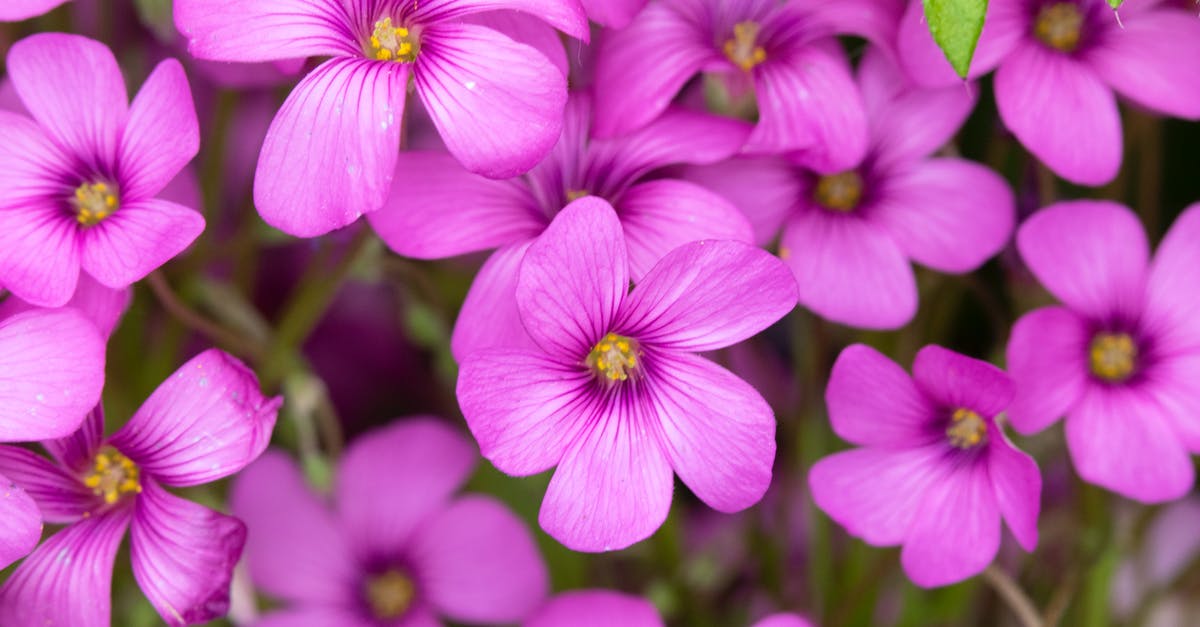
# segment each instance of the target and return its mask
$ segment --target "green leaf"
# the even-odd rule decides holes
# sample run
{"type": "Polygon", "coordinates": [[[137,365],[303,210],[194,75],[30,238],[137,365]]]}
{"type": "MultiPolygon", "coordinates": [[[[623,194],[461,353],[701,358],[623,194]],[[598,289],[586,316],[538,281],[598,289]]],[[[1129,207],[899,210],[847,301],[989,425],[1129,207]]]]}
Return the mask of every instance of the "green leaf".
{"type": "Polygon", "coordinates": [[[959,76],[965,79],[979,38],[982,31],[987,10],[987,0],[923,0],[924,10],[929,29],[935,41],[959,76]]]}
{"type": "Polygon", "coordinates": [[[1107,0],[1110,7],[1114,10],[1118,9],[1123,3],[1123,0],[1107,0]]]}

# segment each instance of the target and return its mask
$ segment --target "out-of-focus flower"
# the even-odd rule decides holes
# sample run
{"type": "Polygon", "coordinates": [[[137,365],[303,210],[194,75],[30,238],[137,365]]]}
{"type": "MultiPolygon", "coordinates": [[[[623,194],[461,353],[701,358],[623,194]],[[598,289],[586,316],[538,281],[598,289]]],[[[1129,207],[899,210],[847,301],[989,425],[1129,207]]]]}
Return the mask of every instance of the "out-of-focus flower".
{"type": "Polygon", "coordinates": [[[507,623],[521,620],[540,605],[546,596],[547,572],[527,527],[498,501],[480,495],[453,496],[470,474],[478,458],[468,442],[438,419],[427,417],[402,420],[356,439],[346,452],[336,474],[332,509],[306,485],[297,466],[283,453],[269,452],[236,479],[231,497],[232,511],[248,525],[247,560],[251,576],[261,590],[290,603],[287,608],[268,614],[255,624],[262,627],[309,626],[434,625],[440,617],[463,623],[507,623]]]}
{"type": "Polygon", "coordinates": [[[1196,279],[1200,261],[1200,204],[1193,205],[1177,220],[1151,263],[1147,236],[1133,211],[1109,201],[1070,201],[1047,207],[1028,219],[1018,231],[1017,242],[1023,260],[1045,288],[1064,304],[1031,311],[1015,323],[1007,349],[1008,367],[1017,384],[1017,395],[1010,412],[1013,425],[1024,434],[1041,431],[1065,414],[1065,432],[1072,460],[1082,479],[1146,503],[1177,499],[1193,487],[1194,469],[1189,453],[1200,450],[1200,282],[1196,279]]]}
{"type": "MultiPolygon", "coordinates": [[[[1166,506],[1158,513],[1153,522],[1145,531],[1140,550],[1118,566],[1113,576],[1112,593],[1112,607],[1119,616],[1128,619],[1139,609],[1139,604],[1152,597],[1157,589],[1169,589],[1178,577],[1184,574],[1186,568],[1200,553],[1200,534],[1196,533],[1197,521],[1200,521],[1200,499],[1194,496],[1166,506]]],[[[1194,624],[1200,616],[1200,607],[1192,594],[1180,594],[1158,599],[1155,607],[1146,623],[1155,627],[1183,627],[1194,624]]]]}
{"type": "Polygon", "coordinates": [[[66,0],[5,0],[0,5],[0,21],[19,21],[41,15],[66,2],[66,0]]]}
{"type": "Polygon", "coordinates": [[[595,589],[571,591],[556,596],[548,602],[525,623],[524,627],[662,627],[664,623],[656,608],[648,601],[641,597],[608,590],[595,589]]]}
{"type": "Polygon", "coordinates": [[[5,141],[0,144],[0,284],[27,302],[42,306],[60,307],[72,299],[81,270],[112,289],[130,285],[184,250],[205,229],[202,215],[190,208],[157,197],[198,151],[199,136],[194,105],[183,69],[173,58],[158,64],[131,105],[128,101],[123,78],[110,50],[99,42],[73,35],[51,33],[31,36],[14,45],[7,60],[12,81],[31,117],[0,111],[5,141]]]}
{"type": "Polygon", "coordinates": [[[914,89],[880,50],[872,49],[863,58],[857,78],[870,120],[870,142],[866,155],[843,171],[822,176],[781,159],[744,158],[709,166],[688,166],[681,175],[701,183],[734,201],[749,216],[760,244],[768,244],[783,225],[780,255],[794,271],[800,287],[800,302],[825,318],[860,328],[889,329],[905,325],[916,312],[918,296],[910,259],[943,272],[964,273],[975,269],[1004,246],[1011,236],[1015,211],[1013,193],[1001,177],[980,164],[957,158],[928,158],[952,138],[971,111],[975,100],[960,86],[937,89],[914,89]]]}
{"type": "Polygon", "coordinates": [[[188,487],[207,483],[237,473],[266,448],[281,400],[262,397],[255,376],[238,361],[215,349],[193,358],[160,386],[126,425],[109,438],[103,438],[103,416],[97,408],[77,431],[67,437],[43,442],[53,462],[22,448],[0,447],[0,470],[35,500],[46,522],[68,525],[50,537],[19,565],[0,590],[0,623],[7,625],[67,625],[85,627],[109,625],[113,561],[126,530],[130,529],[133,576],[165,622],[173,626],[205,622],[227,612],[231,572],[240,555],[246,534],[242,522],[171,494],[163,486],[188,487]]]}
{"type": "MultiPolygon", "coordinates": [[[[1195,15],[1155,1],[1133,0],[1120,7],[1120,23],[1105,0],[995,0],[991,2],[968,76],[977,77],[998,67],[995,79],[995,98],[1002,120],[1028,150],[1063,178],[1082,185],[1102,185],[1115,177],[1122,160],[1122,127],[1113,90],[1133,102],[1156,112],[1191,119],[1200,118],[1200,75],[1193,60],[1200,58],[1200,24],[1195,15]]],[[[908,73],[922,85],[947,86],[962,83],[931,38],[920,1],[912,0],[898,30],[899,55],[908,73]]]]}
{"type": "Polygon", "coordinates": [[[755,627],[813,627],[811,622],[804,618],[796,614],[790,613],[778,613],[765,617],[752,625],[755,627]]]}
{"type": "Polygon", "coordinates": [[[273,121],[260,155],[255,182],[255,202],[265,221],[295,236],[314,236],[329,232],[381,207],[389,192],[397,158],[406,94],[410,78],[452,155],[470,170],[497,179],[528,172],[552,148],[560,133],[562,112],[567,98],[565,77],[538,48],[517,41],[492,28],[461,19],[497,8],[528,12],[575,37],[588,38],[587,21],[576,0],[431,0],[411,3],[377,0],[348,4],[334,0],[231,1],[179,0],[175,4],[176,22],[196,57],[220,61],[262,62],[317,56],[332,56],[300,82],[273,121]]]}
{"type": "Polygon", "coordinates": [[[917,353],[911,378],[896,364],[870,347],[854,344],[843,351],[833,367],[826,397],[832,427],[840,437],[861,447],[822,458],[810,471],[809,481],[815,503],[853,535],[874,546],[903,545],[901,560],[905,572],[916,584],[927,587],[951,584],[979,573],[994,559],[1000,546],[1002,517],[1023,549],[1031,551],[1036,547],[1041,478],[1035,461],[1012,445],[995,419],[1013,400],[1014,383],[1004,372],[991,365],[936,346],[927,346],[917,353]]]}
{"type": "Polygon", "coordinates": [[[672,499],[673,471],[710,507],[730,513],[757,503],[769,484],[775,449],[773,411],[753,388],[713,362],[692,354],[724,347],[754,335],[795,307],[796,284],[785,266],[766,252],[742,242],[710,240],[685,244],[665,256],[630,293],[628,251],[620,222],[609,204],[598,198],[583,198],[566,207],[525,254],[516,288],[520,317],[536,346],[522,349],[485,349],[469,355],[463,363],[457,387],[459,403],[484,456],[509,475],[537,474],[557,465],[539,513],[542,528],[569,548],[585,552],[621,549],[652,534],[665,520],[672,499]]]}
{"type": "Polygon", "coordinates": [[[724,198],[693,183],[670,179],[647,180],[651,172],[672,163],[714,163],[737,153],[749,129],[744,123],[699,113],[673,109],[639,132],[619,139],[591,141],[589,134],[593,113],[591,97],[575,93],[568,104],[563,133],[548,157],[524,177],[499,182],[475,175],[458,166],[448,154],[433,152],[407,152],[400,155],[392,195],[385,208],[369,216],[372,225],[395,252],[418,258],[440,258],[500,246],[476,278],[455,324],[452,347],[458,360],[481,348],[527,346],[531,343],[521,325],[515,298],[518,266],[529,246],[565,205],[581,196],[605,198],[617,212],[627,243],[631,279],[638,282],[660,258],[683,243],[704,239],[751,240],[751,228],[741,213],[724,198]]]}
{"type": "Polygon", "coordinates": [[[589,18],[611,28],[624,28],[646,4],[648,0],[581,0],[589,18]]]}

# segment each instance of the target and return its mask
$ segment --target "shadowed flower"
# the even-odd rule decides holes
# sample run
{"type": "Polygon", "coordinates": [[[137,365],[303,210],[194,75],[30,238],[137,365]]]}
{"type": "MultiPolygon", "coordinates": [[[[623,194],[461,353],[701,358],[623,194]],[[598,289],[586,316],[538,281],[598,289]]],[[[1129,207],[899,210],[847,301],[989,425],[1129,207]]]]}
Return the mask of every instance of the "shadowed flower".
{"type": "Polygon", "coordinates": [[[441,617],[460,623],[510,623],[523,619],[545,599],[548,576],[532,537],[525,525],[494,498],[477,495],[453,496],[473,470],[478,457],[467,440],[439,420],[427,417],[404,420],[359,437],[347,450],[338,467],[331,507],[306,485],[298,467],[285,454],[270,451],[235,480],[230,507],[249,527],[246,556],[252,579],[262,591],[288,602],[288,606],[256,621],[255,627],[368,627],[382,625],[439,625],[441,617]]]}
{"type": "Polygon", "coordinates": [[[1017,242],[1023,260],[1045,288],[1064,304],[1030,311],[1015,324],[1007,348],[1008,368],[1019,386],[1010,414],[1014,427],[1023,433],[1039,432],[1065,415],[1065,432],[1072,461],[1082,479],[1146,503],[1178,499],[1192,488],[1195,473],[1189,452],[1200,452],[1200,292],[1196,276],[1200,261],[1200,204],[1193,205],[1176,221],[1151,262],[1147,238],[1135,214],[1119,204],[1105,201],[1075,201],[1055,204],[1033,215],[1019,228],[1017,242]]]}
{"type": "Polygon", "coordinates": [[[557,465],[540,510],[541,527],[572,550],[614,551],[646,538],[661,525],[669,510],[675,472],[707,505],[724,512],[738,511],[758,502],[769,484],[775,451],[773,411],[753,388],[726,370],[693,353],[717,349],[751,337],[795,307],[796,285],[786,267],[766,252],[742,242],[705,240],[680,246],[660,260],[630,293],[628,251],[617,215],[603,199],[583,198],[566,207],[524,255],[516,288],[518,311],[534,347],[482,349],[464,359],[456,388],[460,406],[484,456],[503,472],[519,476],[537,474],[557,465]]]}
{"type": "Polygon", "coordinates": [[[160,386],[126,425],[108,438],[103,437],[104,419],[97,408],[78,430],[64,438],[42,442],[54,462],[25,449],[0,446],[0,470],[35,499],[45,522],[68,525],[50,537],[17,567],[0,590],[0,625],[109,626],[113,561],[127,529],[131,530],[130,553],[134,577],[163,620],[173,626],[205,622],[227,612],[230,576],[246,538],[243,523],[172,494],[163,486],[184,487],[204,484],[236,473],[257,457],[266,448],[281,399],[266,399],[260,394],[257,379],[239,362],[215,349],[193,358],[160,386]]]}
{"type": "Polygon", "coordinates": [[[663,627],[664,623],[657,609],[645,598],[608,590],[595,589],[569,591],[556,596],[548,602],[525,623],[523,627],[663,627]]]}
{"type": "Polygon", "coordinates": [[[307,237],[328,233],[380,208],[388,195],[396,163],[409,78],[451,153],[470,171],[496,178],[506,178],[528,171],[552,148],[559,135],[567,95],[565,75],[536,47],[519,42],[494,28],[464,19],[483,12],[507,9],[529,13],[577,38],[588,37],[587,20],[576,0],[371,0],[349,3],[336,0],[177,0],[174,5],[177,27],[189,40],[189,50],[199,58],[221,61],[260,62],[309,57],[331,57],[300,81],[276,116],[260,153],[254,191],[256,207],[267,222],[290,234],[307,237]]]}
{"type": "Polygon", "coordinates": [[[754,623],[752,627],[813,627],[812,623],[798,615],[790,613],[778,613],[766,617],[754,623]]]}
{"type": "Polygon", "coordinates": [[[66,0],[5,0],[0,5],[0,22],[9,21],[20,21],[41,15],[66,2],[66,0]]]}
{"type": "Polygon", "coordinates": [[[924,587],[949,585],[977,574],[992,562],[1000,546],[1002,517],[1023,549],[1033,551],[1037,543],[1041,476],[1033,459],[1013,446],[995,420],[1014,398],[1014,383],[1004,372],[991,365],[936,346],[926,346],[916,355],[911,378],[897,365],[870,347],[855,344],[842,351],[833,368],[825,396],[833,430],[842,438],[861,447],[826,457],[811,468],[809,481],[815,503],[852,535],[874,546],[902,545],[901,562],[911,581],[924,587]]]}

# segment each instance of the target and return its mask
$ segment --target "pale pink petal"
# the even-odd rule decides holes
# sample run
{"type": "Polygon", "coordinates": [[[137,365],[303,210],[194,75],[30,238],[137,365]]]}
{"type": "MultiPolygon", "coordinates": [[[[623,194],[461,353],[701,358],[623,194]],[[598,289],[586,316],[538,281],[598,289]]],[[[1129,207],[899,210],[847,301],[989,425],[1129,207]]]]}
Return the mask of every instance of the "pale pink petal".
{"type": "MultiPolygon", "coordinates": [[[[927,87],[941,87],[960,84],[964,81],[957,75],[944,54],[934,41],[924,14],[923,3],[919,0],[909,0],[907,9],[900,21],[896,37],[900,60],[907,74],[918,84],[927,87]]],[[[1031,27],[1025,2],[1004,0],[989,3],[982,32],[970,64],[968,78],[978,78],[995,68],[1030,31],[1031,27]]]]}
{"type": "Polygon", "coordinates": [[[923,394],[936,403],[939,408],[951,412],[960,408],[968,409],[989,417],[996,416],[1009,406],[1015,394],[1015,385],[1012,379],[1002,370],[987,362],[969,357],[936,345],[928,345],[919,350],[913,362],[913,379],[923,394]]]}
{"type": "Polygon", "coordinates": [[[272,122],[260,154],[254,184],[254,201],[264,220],[284,232],[301,237],[314,237],[354,222],[361,215],[381,208],[389,192],[395,167],[409,71],[408,65],[356,59],[335,58],[322,64],[296,86],[272,122]]]}
{"type": "Polygon", "coordinates": [[[1034,214],[1023,223],[1017,232],[1017,244],[1023,260],[1045,288],[1070,308],[1093,319],[1108,320],[1117,314],[1136,316],[1141,310],[1145,287],[1149,254],[1149,246],[1141,223],[1132,211],[1112,201],[1077,200],[1057,203],[1034,214]]]}
{"type": "Polygon", "coordinates": [[[797,295],[796,283],[785,265],[772,255],[754,246],[740,242],[711,240],[691,243],[678,247],[657,263],[633,292],[617,326],[621,333],[629,335],[648,345],[692,352],[706,351],[724,347],[751,337],[776,322],[795,307],[797,295]]]}
{"type": "Polygon", "coordinates": [[[519,11],[533,15],[571,36],[586,42],[589,36],[589,27],[583,7],[577,0],[423,0],[415,6],[414,19],[421,21],[439,22],[453,20],[460,17],[488,11],[506,10],[519,11]]]}
{"type": "Polygon", "coordinates": [[[1087,370],[1087,351],[1090,340],[1087,322],[1064,307],[1046,307],[1023,315],[1014,325],[1008,343],[1006,356],[1007,368],[1016,385],[1016,395],[1008,411],[1009,421],[1022,434],[1035,434],[1059,419],[1082,395],[1089,378],[1087,370]]]}
{"type": "Polygon", "coordinates": [[[531,533],[524,523],[497,500],[483,496],[464,496],[428,518],[414,536],[408,554],[414,562],[413,569],[420,574],[421,592],[441,614],[452,620],[473,623],[508,623],[524,619],[545,600],[548,587],[547,571],[531,533]]]}
{"type": "Polygon", "coordinates": [[[90,410],[98,403],[104,382],[105,344],[95,327],[73,309],[28,311],[0,321],[0,423],[0,441],[21,441],[44,440],[65,436],[76,430],[90,410]]]}
{"type": "Polygon", "coordinates": [[[936,408],[918,388],[903,368],[873,348],[862,344],[854,344],[843,350],[833,365],[825,395],[831,427],[840,438],[859,445],[889,447],[921,444],[929,441],[931,433],[937,434],[936,428],[930,428],[936,419],[936,408]]]}
{"type": "Polygon", "coordinates": [[[1200,202],[1190,206],[1178,217],[1156,251],[1148,277],[1144,324],[1166,345],[1181,349],[1200,346],[1200,275],[1196,271],[1200,264],[1200,202]]]}
{"type": "Polygon", "coordinates": [[[586,10],[588,17],[594,21],[610,28],[616,29],[625,28],[633,19],[647,4],[647,0],[581,0],[586,10]]]}
{"type": "Polygon", "coordinates": [[[527,172],[547,155],[559,138],[567,95],[565,76],[536,49],[489,28],[471,24],[438,23],[424,30],[421,51],[415,63],[414,75],[418,93],[449,151],[470,171],[493,178],[506,178],[527,172]]]}
{"type": "Polygon", "coordinates": [[[188,41],[189,52],[198,58],[222,61],[255,62],[321,56],[359,56],[362,52],[356,44],[357,35],[351,31],[346,11],[338,0],[175,0],[174,5],[175,25],[188,41]]]}
{"type": "Polygon", "coordinates": [[[1037,523],[1039,514],[1042,483],[1041,475],[1034,459],[1014,446],[1003,433],[989,434],[987,448],[987,470],[998,508],[1009,528],[1020,545],[1028,552],[1034,552],[1038,541],[1037,523]]]}
{"type": "Polygon", "coordinates": [[[196,210],[161,199],[147,199],[123,204],[117,211],[96,225],[82,231],[82,268],[102,285],[112,288],[122,288],[140,280],[182,252],[205,230],[204,217],[196,210]]]}
{"type": "Polygon", "coordinates": [[[999,549],[1001,516],[994,491],[988,477],[988,466],[983,463],[967,463],[947,469],[929,485],[904,542],[901,559],[904,570],[913,582],[922,587],[943,586],[966,579],[979,573],[992,562],[999,549]]]}
{"type": "Polygon", "coordinates": [[[1183,11],[1167,8],[1127,16],[1122,6],[1122,27],[1108,31],[1104,42],[1088,49],[1088,61],[1098,75],[1124,97],[1155,111],[1194,120],[1200,117],[1200,73],[1190,61],[1200,57],[1200,23],[1194,11],[1183,11]]]}
{"type": "MultiPolygon", "coordinates": [[[[36,547],[41,537],[42,529],[42,514],[39,510],[39,506],[29,494],[2,474],[0,474],[0,549],[0,568],[4,568],[13,562],[28,554],[36,547]]],[[[1,452],[11,447],[0,447],[1,452]]]]}
{"type": "Polygon", "coordinates": [[[1020,45],[1001,65],[994,79],[996,104],[1003,122],[1025,147],[1058,175],[1074,183],[1093,186],[1105,184],[1115,177],[1121,165],[1123,144],[1121,124],[1115,96],[1087,64],[1073,57],[1048,49],[1039,43],[1029,42],[1020,45]]]}
{"type": "Polygon", "coordinates": [[[158,65],[144,84],[130,107],[128,119],[121,134],[119,154],[121,191],[124,198],[140,200],[154,197],[173,179],[196,154],[199,148],[199,130],[190,87],[182,66],[174,59],[167,59],[158,65]]]}
{"type": "Polygon", "coordinates": [[[786,219],[796,207],[797,199],[807,192],[807,187],[796,167],[782,159],[770,157],[747,158],[737,157],[717,164],[685,167],[675,169],[680,178],[698,183],[716,192],[735,204],[747,218],[752,226],[756,244],[768,246],[778,235],[786,219]]]}
{"type": "Polygon", "coordinates": [[[537,349],[522,323],[516,300],[518,274],[521,263],[532,239],[521,243],[503,247],[491,256],[476,275],[458,315],[451,338],[451,350],[456,360],[462,362],[474,352],[489,348],[520,348],[537,349]]]}
{"type": "Polygon", "coordinates": [[[540,233],[546,223],[527,187],[511,180],[494,180],[468,172],[450,154],[439,152],[415,151],[400,153],[390,196],[381,210],[368,214],[369,223],[391,249],[402,255],[417,258],[434,259],[494,248],[533,238],[540,233]]]}
{"type": "Polygon", "coordinates": [[[23,300],[40,307],[62,307],[72,298],[79,278],[81,237],[78,222],[67,215],[62,206],[45,201],[33,201],[26,204],[0,209],[0,285],[23,300]]]}
{"type": "Polygon", "coordinates": [[[607,202],[595,197],[586,197],[575,201],[561,211],[541,236],[528,248],[521,266],[517,287],[517,302],[526,330],[543,350],[570,359],[583,359],[595,343],[608,332],[627,295],[629,283],[627,247],[617,214],[607,202]]]}
{"type": "Polygon", "coordinates": [[[544,605],[525,623],[525,627],[612,627],[618,625],[622,627],[663,627],[664,623],[655,606],[644,598],[609,590],[594,589],[570,591],[556,596],[544,605]]]}
{"type": "Polygon", "coordinates": [[[498,10],[470,15],[464,21],[486,27],[501,33],[517,42],[529,45],[536,49],[566,76],[569,74],[570,68],[563,40],[556,30],[534,14],[509,10],[498,10]]]}
{"type": "Polygon", "coordinates": [[[257,458],[267,446],[282,398],[266,398],[260,393],[258,381],[253,372],[240,362],[222,351],[210,349],[191,359],[160,385],[128,422],[111,439],[111,444],[135,461],[142,470],[168,485],[181,487],[202,484],[236,473],[257,458]]]}
{"type": "Polygon", "coordinates": [[[65,2],[67,0],[7,0],[0,8],[0,21],[19,21],[38,16],[49,11],[65,2]]]}
{"type": "MultiPolygon", "coordinates": [[[[88,510],[98,503],[97,498],[83,483],[79,476],[70,473],[46,459],[26,449],[10,446],[0,446],[0,487],[7,488],[14,483],[17,488],[16,493],[23,492],[34,500],[40,513],[38,529],[42,520],[52,524],[66,524],[78,520],[88,510]]],[[[0,501],[14,502],[20,499],[20,494],[14,494],[0,501]]],[[[5,551],[0,548],[0,563],[4,563],[5,551]]]]}

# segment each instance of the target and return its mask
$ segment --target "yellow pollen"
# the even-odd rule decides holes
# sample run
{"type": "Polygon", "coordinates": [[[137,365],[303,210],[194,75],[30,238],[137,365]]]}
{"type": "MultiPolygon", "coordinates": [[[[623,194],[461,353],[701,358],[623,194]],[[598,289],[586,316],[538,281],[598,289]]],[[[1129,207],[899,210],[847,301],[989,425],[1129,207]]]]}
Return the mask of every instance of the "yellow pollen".
{"type": "Polygon", "coordinates": [[[70,203],[75,212],[76,219],[79,224],[90,227],[99,223],[114,213],[119,208],[119,197],[115,188],[103,182],[83,184],[76,188],[70,203]]]}
{"type": "Polygon", "coordinates": [[[140,471],[135,463],[112,447],[105,446],[96,454],[92,471],[83,477],[83,483],[96,495],[102,498],[107,505],[113,505],[125,495],[141,493],[142,489],[139,480],[140,471]]]}
{"type": "Polygon", "coordinates": [[[1133,374],[1136,366],[1137,356],[1137,348],[1132,337],[1125,333],[1099,333],[1093,339],[1089,347],[1089,363],[1092,374],[1107,381],[1123,381],[1133,374]]]}
{"type": "Polygon", "coordinates": [[[589,191],[585,189],[567,189],[566,195],[568,202],[572,202],[579,199],[591,195],[589,191]]]}
{"type": "Polygon", "coordinates": [[[391,17],[386,17],[376,22],[369,43],[368,57],[376,60],[409,63],[414,61],[419,51],[418,37],[407,28],[394,26],[391,17]]]}
{"type": "Polygon", "coordinates": [[[840,212],[847,213],[856,209],[861,201],[863,192],[863,179],[856,171],[850,170],[843,172],[821,177],[817,183],[814,198],[819,204],[828,209],[840,212]]]}
{"type": "Polygon", "coordinates": [[[985,420],[976,412],[963,408],[959,408],[952,415],[952,422],[946,430],[946,435],[950,443],[954,446],[961,449],[969,449],[979,445],[983,442],[987,432],[987,425],[985,420]]]}
{"type": "Polygon", "coordinates": [[[727,58],[745,71],[749,71],[766,59],[766,50],[761,46],[755,44],[761,27],[758,23],[751,21],[744,21],[733,25],[733,37],[724,42],[723,51],[727,58]]]}
{"type": "Polygon", "coordinates": [[[415,589],[411,580],[405,575],[395,570],[390,570],[383,574],[370,578],[366,584],[366,592],[367,600],[376,619],[391,620],[401,617],[410,607],[415,595],[415,589]]]}
{"type": "Polygon", "coordinates": [[[1059,2],[1042,8],[1038,14],[1035,23],[1035,34],[1037,38],[1050,47],[1065,52],[1072,52],[1077,48],[1080,42],[1084,17],[1077,5],[1071,2],[1059,2]]]}
{"type": "Polygon", "coordinates": [[[585,361],[587,366],[600,376],[610,381],[626,381],[638,365],[638,356],[640,352],[637,342],[632,339],[609,332],[590,352],[585,361]]]}

